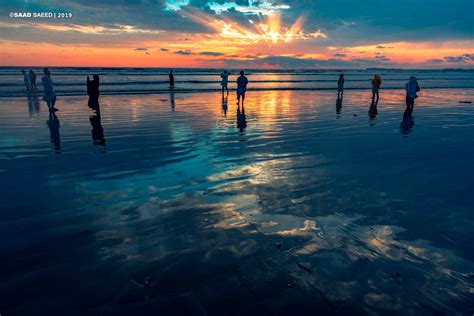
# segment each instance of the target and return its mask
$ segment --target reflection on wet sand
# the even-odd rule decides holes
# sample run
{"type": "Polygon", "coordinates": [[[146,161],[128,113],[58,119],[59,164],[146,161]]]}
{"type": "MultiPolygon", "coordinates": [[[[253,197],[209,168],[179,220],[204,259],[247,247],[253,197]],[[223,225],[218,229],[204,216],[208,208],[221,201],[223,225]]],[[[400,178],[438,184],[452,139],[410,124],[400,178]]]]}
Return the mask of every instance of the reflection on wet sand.
{"type": "MultiPolygon", "coordinates": [[[[446,108],[448,92],[441,91],[427,103],[428,97],[420,101],[420,111],[426,118],[423,123],[440,128],[422,128],[407,142],[400,143],[398,125],[401,114],[397,92],[386,91],[383,115],[377,116],[377,131],[367,126],[366,122],[351,115],[342,116],[336,125],[333,92],[251,92],[246,100],[245,109],[237,109],[237,117],[223,120],[219,96],[215,94],[191,94],[180,97],[181,112],[170,112],[171,96],[156,106],[156,96],[106,96],[103,110],[102,117],[93,116],[88,125],[89,112],[82,97],[70,97],[61,110],[63,153],[59,159],[43,154],[47,112],[39,113],[41,120],[29,120],[23,98],[5,105],[6,136],[0,143],[5,164],[0,173],[12,189],[2,194],[15,202],[14,213],[1,228],[9,236],[17,236],[0,273],[0,293],[7,311],[34,311],[39,305],[52,315],[65,315],[74,304],[77,313],[110,315],[155,313],[225,315],[231,305],[234,315],[260,314],[264,315],[443,314],[466,314],[472,306],[472,256],[463,240],[472,240],[470,185],[462,175],[472,171],[471,155],[472,141],[464,136],[474,127],[471,107],[446,108]],[[108,155],[95,155],[90,142],[91,127],[94,145],[106,145],[101,118],[106,118],[108,155]],[[18,201],[27,185],[41,190],[36,199],[31,189],[32,201],[18,201]],[[16,177],[26,160],[35,172],[34,177],[16,177]],[[247,113],[251,115],[251,126],[242,133],[236,133],[236,127],[245,129],[247,113]],[[433,147],[439,151],[437,159],[416,159],[433,155],[433,147]],[[440,143],[453,151],[438,150],[440,143]],[[440,142],[448,129],[450,137],[440,142]],[[35,157],[24,157],[26,150],[35,157]]],[[[367,113],[367,101],[362,92],[352,91],[344,96],[344,106],[357,113],[367,113]]],[[[59,119],[55,133],[53,116],[50,128],[52,139],[59,138],[59,119]]]]}
{"type": "Polygon", "coordinates": [[[228,105],[228,94],[222,94],[221,106],[224,117],[227,117],[228,105]]]}
{"type": "Polygon", "coordinates": [[[40,111],[40,105],[37,94],[34,92],[28,94],[28,106],[30,117],[37,116],[40,111]]]}
{"type": "Polygon", "coordinates": [[[61,150],[60,129],[60,122],[55,112],[51,111],[49,113],[49,117],[47,121],[47,125],[49,129],[50,133],[50,140],[53,145],[55,153],[57,154],[61,154],[61,150]]]}
{"type": "MultiPolygon", "coordinates": [[[[310,304],[302,307],[301,311],[315,310],[333,314],[345,314],[337,307],[340,302],[346,302],[348,309],[354,311],[372,310],[382,313],[397,313],[421,314],[434,311],[456,313],[456,307],[468,303],[472,284],[468,276],[472,264],[448,250],[436,247],[423,240],[405,241],[398,237],[405,229],[392,225],[368,225],[363,222],[368,220],[364,215],[335,213],[327,216],[313,216],[297,213],[290,191],[288,197],[280,194],[279,199],[290,207],[284,214],[278,214],[273,204],[265,204],[268,193],[282,190],[272,173],[282,162],[269,161],[212,175],[207,178],[212,186],[208,189],[179,196],[167,201],[151,200],[137,208],[124,205],[123,214],[127,214],[126,219],[133,218],[122,230],[104,231],[97,234],[102,243],[117,242],[100,250],[104,260],[122,256],[133,271],[146,266],[147,272],[134,272],[139,275],[150,275],[157,283],[166,284],[177,277],[189,280],[206,279],[206,274],[200,271],[217,260],[224,266],[212,272],[220,284],[232,284],[230,291],[241,287],[255,289],[266,299],[282,298],[291,295],[287,289],[295,285],[299,288],[298,295],[313,297],[310,304]],[[175,237],[163,232],[171,230],[174,235],[184,236],[178,244],[175,237]],[[186,225],[178,226],[174,222],[187,216],[186,225]],[[167,268],[165,263],[183,256],[191,260],[177,259],[167,268]],[[270,298],[264,293],[275,286],[270,298]],[[239,262],[235,271],[231,262],[239,262]],[[187,268],[191,263],[194,267],[191,272],[187,268]],[[449,291],[438,291],[449,286],[449,291]],[[232,279],[237,274],[239,279],[232,279]]],[[[222,294],[208,288],[209,282],[203,282],[203,286],[213,294],[208,297],[201,297],[204,307],[208,299],[223,298],[222,294]]],[[[291,173],[287,173],[286,182],[297,182],[291,173]]],[[[283,165],[296,163],[289,158],[283,165]]],[[[185,284],[178,289],[185,292],[185,284]]],[[[246,303],[253,302],[248,297],[246,303]]]]}
{"type": "Polygon", "coordinates": [[[410,107],[408,105],[403,115],[403,119],[401,123],[400,124],[400,133],[404,135],[404,137],[408,137],[406,136],[411,132],[413,127],[415,124],[412,114],[413,110],[413,107],[410,107]]]}
{"type": "Polygon", "coordinates": [[[237,112],[237,128],[241,131],[239,132],[243,132],[247,126],[247,123],[246,118],[244,105],[242,103],[242,106],[238,105],[237,112]]]}
{"type": "Polygon", "coordinates": [[[172,90],[170,93],[170,105],[171,111],[173,111],[174,113],[175,109],[175,94],[172,90]]]}
{"type": "Polygon", "coordinates": [[[90,116],[89,120],[92,127],[92,131],[91,131],[93,143],[94,146],[105,146],[106,142],[104,134],[104,130],[101,123],[101,115],[100,111],[97,111],[95,115],[90,116]]]}
{"type": "Polygon", "coordinates": [[[342,110],[343,98],[343,94],[338,94],[338,95],[336,103],[336,118],[340,118],[341,110],[342,110]]]}
{"type": "Polygon", "coordinates": [[[370,106],[368,113],[371,124],[372,125],[376,124],[375,123],[375,120],[377,116],[378,112],[377,108],[377,104],[376,103],[372,103],[370,106]]]}

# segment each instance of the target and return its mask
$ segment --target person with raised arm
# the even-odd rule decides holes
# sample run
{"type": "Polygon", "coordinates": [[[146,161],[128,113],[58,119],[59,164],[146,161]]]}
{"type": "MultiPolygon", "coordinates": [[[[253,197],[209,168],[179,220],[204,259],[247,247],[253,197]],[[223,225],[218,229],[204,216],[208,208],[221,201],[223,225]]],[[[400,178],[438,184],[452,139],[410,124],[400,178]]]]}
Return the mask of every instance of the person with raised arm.
{"type": "Polygon", "coordinates": [[[374,77],[372,80],[372,104],[378,104],[379,98],[379,91],[382,81],[380,76],[378,75],[374,75],[374,77]]]}
{"type": "Polygon", "coordinates": [[[226,90],[227,94],[229,93],[228,86],[228,78],[229,74],[225,69],[224,71],[220,76],[221,78],[222,94],[224,93],[224,89],[226,90]]]}

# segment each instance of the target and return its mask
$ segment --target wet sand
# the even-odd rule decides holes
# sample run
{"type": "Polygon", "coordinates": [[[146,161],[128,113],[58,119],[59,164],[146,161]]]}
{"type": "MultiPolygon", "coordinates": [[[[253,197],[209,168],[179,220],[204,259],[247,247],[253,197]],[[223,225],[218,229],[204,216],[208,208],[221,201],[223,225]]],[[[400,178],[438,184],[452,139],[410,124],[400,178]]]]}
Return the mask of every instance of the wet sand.
{"type": "Polygon", "coordinates": [[[403,120],[404,96],[401,90],[382,91],[376,114],[369,115],[370,91],[347,91],[341,103],[333,91],[266,91],[249,93],[245,107],[245,128],[238,128],[234,93],[223,105],[220,93],[102,96],[100,118],[88,110],[86,97],[59,97],[57,118],[50,117],[42,98],[2,98],[0,146],[1,216],[0,313],[7,315],[152,315],[161,314],[226,315],[365,314],[369,313],[432,314],[469,314],[474,307],[473,205],[474,107],[458,101],[474,100],[474,89],[431,90],[421,93],[411,121],[403,120]]]}

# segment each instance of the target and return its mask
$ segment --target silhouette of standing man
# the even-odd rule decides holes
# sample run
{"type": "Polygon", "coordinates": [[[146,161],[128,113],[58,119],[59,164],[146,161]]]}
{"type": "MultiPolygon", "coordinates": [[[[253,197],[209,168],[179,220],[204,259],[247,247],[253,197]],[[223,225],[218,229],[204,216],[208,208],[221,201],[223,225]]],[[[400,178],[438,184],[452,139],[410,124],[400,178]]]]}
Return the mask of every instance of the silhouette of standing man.
{"type": "Polygon", "coordinates": [[[170,70],[169,75],[169,86],[170,88],[174,88],[174,79],[173,70],[170,70]]]}
{"type": "Polygon", "coordinates": [[[89,96],[88,105],[88,107],[95,111],[100,111],[99,98],[100,94],[99,89],[99,76],[97,75],[93,75],[93,80],[91,81],[87,75],[87,82],[86,80],[87,88],[87,92],[89,96]]]}
{"type": "Polygon", "coordinates": [[[338,81],[338,97],[343,94],[344,90],[344,74],[340,74],[338,81]]]}
{"type": "Polygon", "coordinates": [[[240,98],[242,98],[242,106],[244,103],[246,90],[248,82],[248,80],[246,76],[244,76],[244,71],[240,71],[240,76],[237,80],[237,105],[241,104],[240,103],[240,98]]]}
{"type": "Polygon", "coordinates": [[[37,77],[35,72],[31,69],[29,71],[29,77],[30,85],[33,90],[34,90],[38,89],[36,87],[36,77],[37,77]]]}

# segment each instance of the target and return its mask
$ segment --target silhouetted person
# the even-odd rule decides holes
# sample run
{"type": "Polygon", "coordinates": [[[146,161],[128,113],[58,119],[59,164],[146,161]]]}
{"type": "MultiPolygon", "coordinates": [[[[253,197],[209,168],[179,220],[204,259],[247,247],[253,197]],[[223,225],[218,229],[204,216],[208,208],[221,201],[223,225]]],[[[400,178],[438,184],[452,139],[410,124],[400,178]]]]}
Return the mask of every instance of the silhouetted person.
{"type": "Polygon", "coordinates": [[[339,118],[341,113],[343,100],[343,94],[338,95],[336,103],[336,118],[339,118]]]}
{"type": "Polygon", "coordinates": [[[224,89],[226,90],[227,94],[229,93],[228,86],[228,77],[229,75],[226,70],[220,75],[221,78],[222,94],[224,93],[224,89]]]}
{"type": "Polygon", "coordinates": [[[169,86],[170,88],[174,88],[174,77],[173,70],[170,70],[169,75],[169,86]]]}
{"type": "Polygon", "coordinates": [[[420,90],[416,77],[412,76],[411,76],[409,80],[405,85],[406,95],[406,109],[404,115],[405,116],[411,116],[412,112],[413,112],[415,99],[418,97],[417,94],[420,90]]]}
{"type": "Polygon", "coordinates": [[[221,104],[222,108],[222,111],[224,115],[224,117],[226,117],[228,109],[228,95],[224,96],[224,94],[222,94],[222,100],[221,104]]]}
{"type": "Polygon", "coordinates": [[[175,94],[174,92],[170,92],[170,103],[171,111],[173,111],[174,113],[175,109],[175,94]]]}
{"type": "Polygon", "coordinates": [[[245,111],[243,103],[242,104],[242,110],[240,110],[240,105],[238,106],[237,111],[237,127],[239,128],[240,132],[244,132],[243,131],[247,126],[245,111]]]}
{"type": "Polygon", "coordinates": [[[341,93],[342,96],[344,89],[344,74],[340,74],[338,81],[338,98],[341,93]]]}
{"type": "Polygon", "coordinates": [[[99,87],[99,76],[95,74],[94,76],[93,74],[93,80],[90,80],[89,76],[87,76],[87,82],[86,80],[87,88],[87,94],[89,95],[88,106],[90,108],[95,111],[100,111],[99,98],[100,94],[99,87]]]}
{"type": "Polygon", "coordinates": [[[244,71],[240,71],[240,75],[238,79],[237,80],[237,105],[241,104],[240,103],[240,99],[242,98],[242,106],[244,103],[246,90],[248,82],[248,80],[246,76],[245,78],[244,71]]]}
{"type": "Polygon", "coordinates": [[[21,71],[23,75],[24,83],[27,91],[30,91],[31,88],[28,74],[24,71],[26,70],[21,70],[21,71]]]}
{"type": "Polygon", "coordinates": [[[37,77],[35,72],[31,69],[29,71],[29,77],[30,85],[33,90],[36,90],[37,89],[36,84],[36,77],[37,77]]]}
{"type": "Polygon", "coordinates": [[[54,147],[54,149],[56,154],[60,154],[61,153],[60,134],[60,130],[59,132],[60,127],[60,123],[54,111],[50,111],[49,114],[49,118],[47,122],[48,127],[50,131],[50,140],[54,147]]]}
{"type": "Polygon", "coordinates": [[[92,135],[93,145],[95,146],[99,145],[100,146],[105,146],[106,143],[104,135],[104,130],[101,124],[101,116],[100,112],[97,112],[97,114],[92,116],[89,118],[92,128],[92,135]]]}
{"type": "Polygon", "coordinates": [[[378,75],[374,75],[374,77],[372,80],[372,103],[378,104],[379,98],[379,91],[382,81],[380,76],[378,75]]]}
{"type": "Polygon", "coordinates": [[[59,109],[55,108],[56,98],[56,97],[50,72],[48,68],[44,68],[44,74],[42,78],[43,88],[44,96],[43,94],[43,99],[47,104],[48,107],[50,111],[56,111],[59,109]]]}

